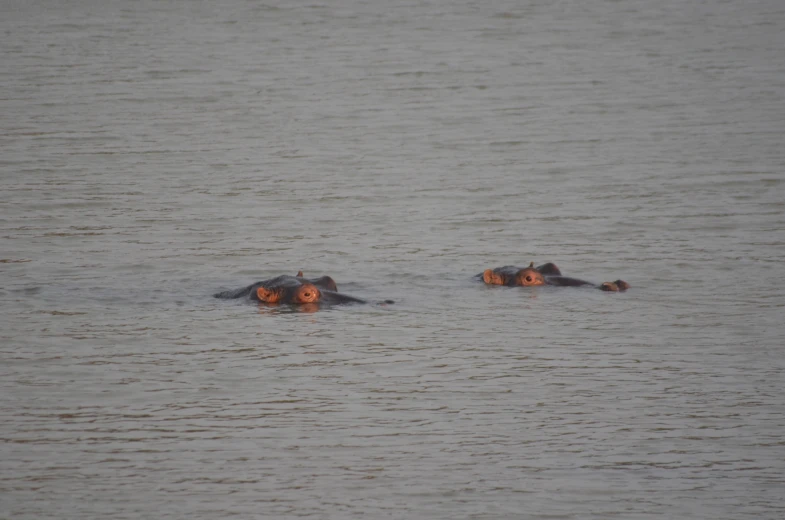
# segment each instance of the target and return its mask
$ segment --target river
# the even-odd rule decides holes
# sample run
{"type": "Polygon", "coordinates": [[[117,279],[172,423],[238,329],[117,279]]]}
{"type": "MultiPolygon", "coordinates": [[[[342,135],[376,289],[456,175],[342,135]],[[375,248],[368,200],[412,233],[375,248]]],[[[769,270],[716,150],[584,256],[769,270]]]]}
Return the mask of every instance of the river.
{"type": "Polygon", "coordinates": [[[785,281],[785,6],[780,0],[680,1],[307,1],[123,2],[5,1],[0,8],[0,436],[0,516],[18,519],[252,518],[587,519],[780,519],[785,517],[785,281]],[[302,269],[309,276],[331,275],[341,291],[373,302],[303,312],[214,299],[212,293],[302,269]],[[555,262],[565,274],[598,282],[624,278],[633,288],[617,295],[586,288],[489,288],[471,278],[491,266],[555,262]]]}

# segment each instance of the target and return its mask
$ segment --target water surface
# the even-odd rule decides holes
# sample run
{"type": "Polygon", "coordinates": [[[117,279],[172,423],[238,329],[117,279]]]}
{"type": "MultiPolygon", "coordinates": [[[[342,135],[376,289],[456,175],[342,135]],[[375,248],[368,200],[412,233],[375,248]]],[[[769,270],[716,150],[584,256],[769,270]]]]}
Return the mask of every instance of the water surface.
{"type": "Polygon", "coordinates": [[[785,230],[785,7],[778,1],[359,2],[86,2],[6,2],[0,10],[0,356],[0,506],[8,518],[488,518],[635,518],[778,519],[785,516],[785,416],[783,338],[785,230]],[[212,299],[212,293],[302,269],[310,276],[330,274],[344,292],[373,301],[393,298],[395,305],[342,306],[310,313],[212,299]],[[581,288],[489,288],[471,279],[486,267],[555,261],[566,274],[598,282],[623,278],[634,287],[622,295],[581,288]]]}

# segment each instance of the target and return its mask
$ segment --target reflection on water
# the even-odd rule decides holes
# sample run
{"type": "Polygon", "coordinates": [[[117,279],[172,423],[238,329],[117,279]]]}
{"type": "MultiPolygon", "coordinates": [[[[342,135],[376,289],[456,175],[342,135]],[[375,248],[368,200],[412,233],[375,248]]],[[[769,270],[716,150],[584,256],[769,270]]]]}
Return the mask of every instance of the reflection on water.
{"type": "Polygon", "coordinates": [[[456,1],[385,4],[344,0],[323,5],[230,0],[208,3],[107,3],[84,0],[63,4],[30,1],[2,11],[0,124],[0,497],[7,518],[183,517],[442,518],[783,518],[783,457],[783,260],[785,131],[785,12],[779,0],[701,3],[585,0],[542,3],[456,1]],[[300,270],[333,275],[342,292],[370,301],[369,305],[271,306],[212,298],[217,290],[300,270]],[[625,279],[634,287],[623,294],[568,287],[492,288],[472,278],[485,267],[554,262],[585,280],[625,279]]]}
{"type": "Polygon", "coordinates": [[[318,303],[310,303],[294,305],[273,303],[274,304],[264,303],[259,303],[258,307],[260,315],[272,315],[286,313],[314,313],[325,305],[318,303]]]}

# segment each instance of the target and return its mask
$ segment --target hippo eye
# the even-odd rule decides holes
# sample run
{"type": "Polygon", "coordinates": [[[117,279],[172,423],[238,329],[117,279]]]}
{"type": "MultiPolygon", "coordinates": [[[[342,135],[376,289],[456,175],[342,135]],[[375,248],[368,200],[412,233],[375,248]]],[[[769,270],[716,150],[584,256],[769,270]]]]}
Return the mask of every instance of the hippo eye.
{"type": "Polygon", "coordinates": [[[531,275],[527,275],[525,278],[525,279],[527,282],[531,282],[533,281],[533,277],[531,275]]]}

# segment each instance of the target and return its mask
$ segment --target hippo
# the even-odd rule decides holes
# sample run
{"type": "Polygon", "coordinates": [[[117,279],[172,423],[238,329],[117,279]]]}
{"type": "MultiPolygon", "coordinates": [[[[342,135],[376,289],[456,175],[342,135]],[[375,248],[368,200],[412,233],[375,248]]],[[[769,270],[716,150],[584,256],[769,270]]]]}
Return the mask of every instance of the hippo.
{"type": "Polygon", "coordinates": [[[363,300],[337,292],[336,282],[330,276],[324,276],[311,280],[304,277],[301,270],[296,276],[283,275],[255,283],[243,288],[217,293],[214,297],[224,299],[233,299],[246,298],[252,301],[270,304],[280,304],[351,303],[367,303],[363,300]]]}
{"type": "Polygon", "coordinates": [[[303,271],[299,270],[296,276],[297,280],[303,283],[310,283],[322,289],[329,290],[329,291],[338,292],[337,284],[332,277],[328,276],[323,276],[319,278],[311,280],[304,278],[303,271]]]}
{"type": "Polygon", "coordinates": [[[518,286],[533,285],[543,285],[543,276],[561,276],[562,274],[558,267],[552,263],[547,263],[535,268],[533,262],[526,268],[522,268],[510,265],[492,269],[488,269],[478,276],[487,284],[492,285],[518,286]]]}
{"type": "Polygon", "coordinates": [[[505,266],[493,269],[487,269],[479,276],[486,284],[493,285],[516,286],[536,286],[541,285],[564,286],[592,286],[608,292],[623,292],[630,288],[629,284],[621,279],[613,282],[605,282],[599,285],[583,280],[564,276],[555,264],[547,263],[537,267],[532,263],[524,269],[514,266],[505,266]]]}

